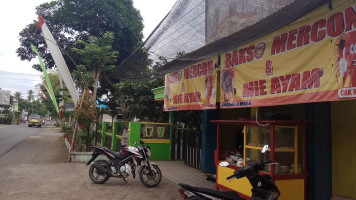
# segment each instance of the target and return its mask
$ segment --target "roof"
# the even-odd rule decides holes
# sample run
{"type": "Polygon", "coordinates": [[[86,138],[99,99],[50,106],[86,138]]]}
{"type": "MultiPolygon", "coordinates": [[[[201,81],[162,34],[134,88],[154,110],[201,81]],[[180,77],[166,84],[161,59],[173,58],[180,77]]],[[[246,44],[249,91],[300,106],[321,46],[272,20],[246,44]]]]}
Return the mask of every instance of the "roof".
{"type": "MultiPolygon", "coordinates": [[[[214,57],[237,48],[245,44],[253,41],[261,37],[279,29],[289,24],[326,3],[331,2],[331,0],[295,0],[264,17],[259,18],[257,22],[241,29],[238,31],[220,39],[218,39],[206,45],[203,44],[206,37],[206,21],[201,20],[201,15],[204,15],[206,20],[205,1],[200,1],[196,0],[190,1],[178,0],[172,9],[151,34],[141,47],[139,48],[121,64],[117,67],[116,72],[110,75],[110,78],[115,78],[120,79],[119,68],[123,69],[127,67],[135,67],[140,59],[145,59],[147,55],[151,58],[154,56],[153,63],[157,62],[157,58],[165,58],[168,62],[158,68],[154,68],[157,75],[161,75],[181,69],[207,58],[214,57]],[[188,49],[188,51],[184,51],[185,55],[178,57],[174,55],[181,53],[182,49],[188,49]],[[193,12],[198,13],[195,20],[193,12]],[[188,43],[186,48],[179,47],[188,43]],[[175,51],[171,50],[176,47],[175,51]]],[[[132,80],[143,78],[138,76],[133,76],[132,80]]],[[[237,5],[239,0],[229,0],[237,5]]]]}
{"type": "Polygon", "coordinates": [[[286,6],[278,11],[254,24],[228,36],[215,41],[196,50],[192,52],[182,56],[168,63],[156,71],[163,73],[167,73],[181,69],[197,62],[204,59],[213,57],[232,50],[247,43],[251,42],[259,38],[283,27],[289,24],[298,19],[329,1],[327,0],[297,0],[292,3],[286,6]]]}

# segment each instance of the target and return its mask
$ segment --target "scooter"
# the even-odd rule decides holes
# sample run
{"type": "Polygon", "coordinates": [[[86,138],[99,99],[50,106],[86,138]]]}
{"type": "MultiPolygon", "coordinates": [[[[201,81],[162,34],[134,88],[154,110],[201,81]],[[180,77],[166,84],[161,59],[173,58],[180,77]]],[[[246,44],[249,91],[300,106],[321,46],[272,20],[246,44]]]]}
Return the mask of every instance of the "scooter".
{"type": "MultiPolygon", "coordinates": [[[[243,177],[247,178],[252,186],[252,195],[250,200],[277,200],[280,195],[280,191],[279,190],[272,180],[272,177],[269,175],[260,175],[259,171],[263,170],[266,164],[271,164],[271,161],[263,162],[263,156],[268,150],[268,145],[265,145],[260,152],[262,152],[261,156],[260,161],[251,163],[244,166],[234,172],[234,174],[226,178],[227,180],[238,179],[243,177]]],[[[210,189],[206,188],[202,188],[196,187],[180,183],[181,188],[179,190],[181,196],[186,200],[243,200],[239,195],[239,194],[233,191],[217,191],[210,189]]],[[[227,162],[222,162],[218,164],[224,167],[230,164],[227,162]]]]}

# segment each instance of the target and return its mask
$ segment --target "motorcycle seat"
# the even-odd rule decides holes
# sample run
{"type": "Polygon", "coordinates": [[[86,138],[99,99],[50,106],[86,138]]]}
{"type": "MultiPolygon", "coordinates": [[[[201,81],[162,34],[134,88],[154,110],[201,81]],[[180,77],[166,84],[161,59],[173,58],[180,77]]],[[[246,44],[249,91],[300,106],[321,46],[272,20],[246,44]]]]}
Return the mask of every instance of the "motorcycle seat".
{"type": "Polygon", "coordinates": [[[107,148],[108,147],[103,147],[105,150],[106,151],[115,156],[115,158],[123,158],[123,156],[118,152],[113,151],[107,148]]]}
{"type": "Polygon", "coordinates": [[[243,200],[236,192],[232,191],[218,191],[206,188],[204,188],[196,187],[185,184],[178,184],[182,187],[192,192],[198,192],[214,196],[220,198],[222,198],[228,200],[243,200]]]}

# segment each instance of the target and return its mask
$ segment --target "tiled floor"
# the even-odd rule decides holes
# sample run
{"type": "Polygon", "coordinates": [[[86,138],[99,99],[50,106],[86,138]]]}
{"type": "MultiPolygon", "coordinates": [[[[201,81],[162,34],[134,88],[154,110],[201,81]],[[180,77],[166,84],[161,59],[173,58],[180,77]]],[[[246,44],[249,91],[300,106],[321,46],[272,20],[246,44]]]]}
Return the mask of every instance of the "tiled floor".
{"type": "Polygon", "coordinates": [[[186,165],[185,165],[183,161],[152,161],[155,163],[159,166],[162,172],[162,176],[168,179],[173,182],[177,183],[183,183],[194,186],[215,189],[215,182],[209,181],[207,179],[208,175],[203,173],[198,169],[193,168],[186,165]]]}

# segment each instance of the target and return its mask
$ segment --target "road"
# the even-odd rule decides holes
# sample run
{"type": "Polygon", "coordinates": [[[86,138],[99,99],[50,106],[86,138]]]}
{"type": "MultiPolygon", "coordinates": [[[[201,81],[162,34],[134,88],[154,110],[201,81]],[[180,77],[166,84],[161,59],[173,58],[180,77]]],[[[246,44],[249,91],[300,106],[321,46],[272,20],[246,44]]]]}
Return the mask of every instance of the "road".
{"type": "Polygon", "coordinates": [[[59,129],[44,127],[41,128],[27,127],[27,124],[8,126],[0,124],[0,199],[23,199],[30,200],[34,199],[38,200],[51,199],[134,199],[180,199],[177,184],[163,177],[162,181],[156,188],[147,188],[141,184],[138,178],[134,179],[130,176],[127,184],[120,179],[111,178],[107,183],[99,185],[91,182],[88,176],[88,169],[90,168],[83,163],[66,163],[67,151],[64,144],[62,134],[59,129]]]}
{"type": "Polygon", "coordinates": [[[34,129],[29,129],[26,125],[28,124],[21,124],[20,126],[16,126],[16,128],[12,128],[15,126],[1,125],[0,126],[0,158],[7,152],[11,150],[11,149],[15,147],[29,137],[38,135],[38,130],[34,129]]]}

